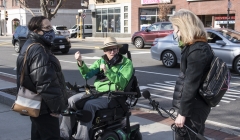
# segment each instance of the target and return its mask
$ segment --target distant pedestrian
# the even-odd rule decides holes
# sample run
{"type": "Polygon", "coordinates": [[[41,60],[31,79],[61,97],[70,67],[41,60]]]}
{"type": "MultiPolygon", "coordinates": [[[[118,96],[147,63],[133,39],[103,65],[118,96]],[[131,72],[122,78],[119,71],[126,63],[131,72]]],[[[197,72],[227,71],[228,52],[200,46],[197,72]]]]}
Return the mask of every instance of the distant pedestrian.
{"type": "MultiPolygon", "coordinates": [[[[175,121],[176,127],[183,127],[184,123],[186,125],[198,133],[203,135],[205,127],[205,122],[210,112],[210,107],[204,101],[198,92],[199,92],[199,88],[202,83],[203,78],[209,70],[210,66],[213,56],[211,49],[207,42],[207,34],[201,21],[197,16],[190,11],[182,9],[169,18],[173,25],[174,33],[174,38],[178,40],[181,50],[182,48],[181,55],[180,73],[176,83],[173,98],[173,105],[178,108],[178,115],[175,121]]],[[[188,131],[184,137],[180,137],[180,136],[176,134],[176,140],[198,140],[195,134],[188,130],[188,131]]]]}
{"type": "Polygon", "coordinates": [[[51,48],[55,35],[50,22],[46,17],[42,16],[37,16],[31,18],[28,24],[29,32],[28,38],[26,42],[23,46],[17,59],[17,86],[20,87],[20,77],[23,66],[24,58],[27,49],[31,44],[36,43],[29,50],[27,54],[26,65],[24,71],[24,76],[22,86],[32,91],[41,95],[43,100],[42,101],[40,111],[40,115],[37,117],[29,117],[32,123],[31,130],[31,140],[59,140],[60,138],[59,120],[57,116],[64,110],[66,109],[67,103],[65,80],[62,72],[60,63],[56,57],[51,53],[51,48]]]}

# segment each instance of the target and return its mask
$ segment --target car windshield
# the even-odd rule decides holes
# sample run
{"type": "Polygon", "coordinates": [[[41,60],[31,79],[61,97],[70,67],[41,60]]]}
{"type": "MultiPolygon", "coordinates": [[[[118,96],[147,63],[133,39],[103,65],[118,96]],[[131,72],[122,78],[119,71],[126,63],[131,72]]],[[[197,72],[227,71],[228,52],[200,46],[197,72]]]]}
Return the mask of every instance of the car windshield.
{"type": "Polygon", "coordinates": [[[67,30],[67,27],[63,26],[59,27],[56,27],[56,30],[67,30]]]}
{"type": "Polygon", "coordinates": [[[160,29],[160,25],[158,24],[154,24],[150,25],[147,29],[151,31],[159,31],[160,29]]]}
{"type": "Polygon", "coordinates": [[[75,25],[71,28],[73,29],[77,28],[77,25],[75,25]]]}
{"type": "Polygon", "coordinates": [[[217,32],[219,33],[224,37],[230,41],[234,43],[240,43],[240,33],[236,31],[232,30],[222,30],[217,32]]]}

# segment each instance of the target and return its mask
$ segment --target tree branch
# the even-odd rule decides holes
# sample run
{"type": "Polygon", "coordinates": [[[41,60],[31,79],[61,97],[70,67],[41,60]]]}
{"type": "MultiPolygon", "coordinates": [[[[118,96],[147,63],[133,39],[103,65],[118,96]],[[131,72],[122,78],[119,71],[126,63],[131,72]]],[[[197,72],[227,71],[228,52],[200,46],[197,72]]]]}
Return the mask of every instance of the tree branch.
{"type": "Polygon", "coordinates": [[[55,15],[60,7],[62,6],[62,2],[64,1],[60,0],[59,1],[53,12],[52,11],[51,15],[55,15]]]}
{"type": "Polygon", "coordinates": [[[19,0],[19,2],[20,6],[21,6],[28,11],[34,16],[35,16],[35,15],[30,8],[27,7],[27,5],[25,5],[24,0],[23,1],[19,0]]]}

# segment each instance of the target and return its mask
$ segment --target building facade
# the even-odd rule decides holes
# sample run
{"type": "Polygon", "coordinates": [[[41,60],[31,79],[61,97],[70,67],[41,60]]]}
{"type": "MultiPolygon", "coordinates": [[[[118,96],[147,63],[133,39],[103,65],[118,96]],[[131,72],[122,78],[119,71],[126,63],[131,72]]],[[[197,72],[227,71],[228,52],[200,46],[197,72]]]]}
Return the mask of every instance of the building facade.
{"type": "Polygon", "coordinates": [[[199,0],[132,0],[131,7],[132,12],[131,15],[131,22],[132,20],[131,29],[131,34],[132,34],[137,31],[141,30],[142,26],[146,26],[158,21],[159,21],[158,16],[159,11],[158,8],[158,4],[162,2],[167,2],[172,7],[171,11],[168,16],[170,16],[180,9],[186,9],[190,10],[194,13],[199,16],[199,17],[202,21],[205,27],[224,28],[228,27],[227,26],[227,17],[229,17],[229,28],[239,31],[240,31],[240,8],[236,8],[240,6],[240,1],[238,0],[230,0],[230,5],[227,0],[217,0],[213,1],[199,0]],[[228,6],[229,6],[230,10],[229,12],[229,16],[227,16],[228,12],[228,6]]]}
{"type": "MultiPolygon", "coordinates": [[[[19,0],[2,0],[0,3],[1,7],[0,8],[1,12],[0,17],[1,21],[0,25],[0,30],[3,35],[4,31],[4,24],[5,22],[6,26],[7,35],[12,35],[18,25],[27,25],[29,21],[33,16],[29,11],[21,7],[18,1],[19,0]],[[8,20],[5,20],[5,10],[7,11],[8,15],[8,20]]],[[[82,0],[67,0],[63,1],[62,6],[58,9],[57,14],[53,17],[51,21],[52,25],[63,25],[67,27],[67,28],[71,28],[73,26],[77,23],[76,16],[77,14],[78,16],[78,10],[81,9],[86,9],[88,8],[81,5],[82,0]]],[[[40,7],[40,0],[26,0],[25,2],[35,15],[42,15],[42,13],[40,7]]],[[[54,10],[57,4],[58,0],[49,0],[48,7],[49,9],[54,10]]],[[[86,14],[84,21],[87,25],[92,23],[92,17],[91,12],[90,14],[86,14]]],[[[84,1],[88,2],[88,0],[84,1]]]]}
{"type": "Polygon", "coordinates": [[[106,37],[110,36],[115,37],[130,37],[131,35],[131,0],[89,0],[89,5],[90,3],[89,9],[93,10],[92,11],[93,36],[96,37],[106,37]]]}

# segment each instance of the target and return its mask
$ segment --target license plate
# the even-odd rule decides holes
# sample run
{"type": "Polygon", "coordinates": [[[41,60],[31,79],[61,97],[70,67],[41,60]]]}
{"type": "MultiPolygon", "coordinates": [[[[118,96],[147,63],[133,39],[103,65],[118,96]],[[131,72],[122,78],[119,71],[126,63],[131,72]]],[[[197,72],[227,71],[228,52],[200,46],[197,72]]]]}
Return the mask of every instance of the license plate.
{"type": "Polygon", "coordinates": [[[65,45],[60,45],[59,47],[60,49],[64,49],[65,47],[65,45]]]}

